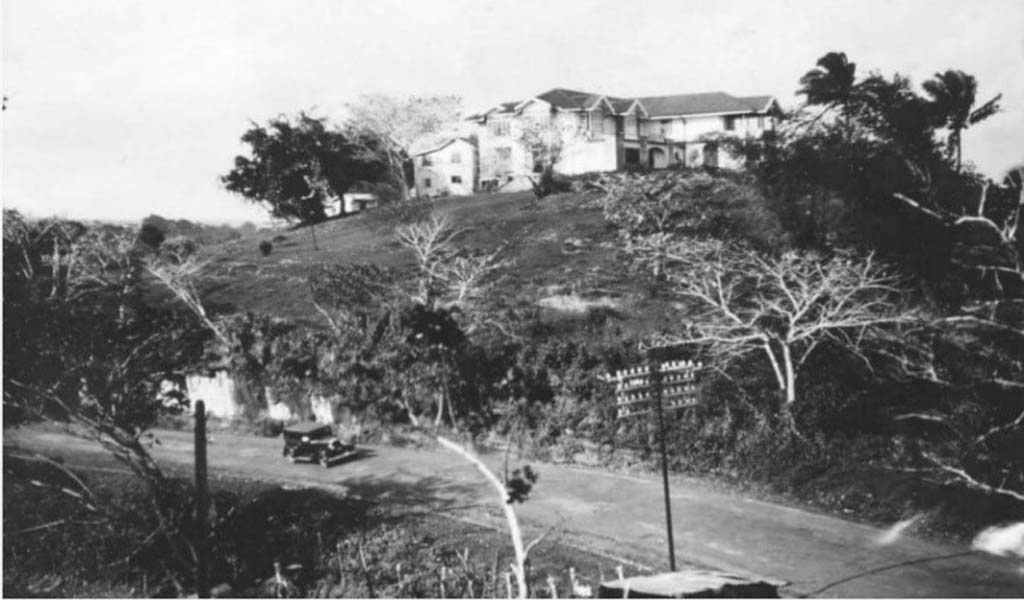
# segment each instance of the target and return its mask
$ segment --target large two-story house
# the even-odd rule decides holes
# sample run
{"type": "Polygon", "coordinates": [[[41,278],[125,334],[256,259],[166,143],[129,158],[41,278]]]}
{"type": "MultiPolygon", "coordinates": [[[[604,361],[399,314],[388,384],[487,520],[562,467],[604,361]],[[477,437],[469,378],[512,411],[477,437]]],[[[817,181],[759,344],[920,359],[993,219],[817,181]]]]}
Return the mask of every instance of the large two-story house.
{"type": "MultiPolygon", "coordinates": [[[[503,103],[468,118],[476,145],[477,176],[472,189],[523,189],[531,187],[528,178],[541,167],[541,160],[523,142],[523,130],[551,129],[558,132],[554,138],[562,148],[554,167],[555,171],[567,175],[596,171],[614,171],[636,166],[657,169],[673,165],[736,168],[740,162],[720,151],[717,145],[706,140],[708,133],[759,137],[773,128],[781,109],[773,96],[736,97],[722,92],[627,98],[557,88],[525,100],[503,103]]],[[[431,161],[430,156],[417,156],[416,169],[420,172],[423,160],[431,161]]]]}

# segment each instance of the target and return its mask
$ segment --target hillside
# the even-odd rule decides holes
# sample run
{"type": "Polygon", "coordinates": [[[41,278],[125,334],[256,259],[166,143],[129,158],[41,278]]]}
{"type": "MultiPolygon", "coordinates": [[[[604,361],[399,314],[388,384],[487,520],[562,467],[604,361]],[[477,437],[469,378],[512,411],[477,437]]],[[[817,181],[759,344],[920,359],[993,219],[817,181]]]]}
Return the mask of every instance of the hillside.
{"type": "MultiPolygon", "coordinates": [[[[434,205],[435,214],[450,216],[455,226],[465,230],[458,243],[473,249],[493,249],[511,243],[510,256],[516,261],[497,291],[503,306],[537,306],[544,322],[585,318],[592,312],[621,321],[624,329],[637,331],[664,327],[668,307],[663,299],[652,298],[642,274],[630,273],[626,264],[616,258],[614,232],[606,225],[601,210],[581,194],[571,193],[550,196],[531,208],[532,193],[490,194],[440,199],[434,205]]],[[[249,311],[316,323],[320,319],[312,304],[307,279],[319,266],[335,264],[368,263],[409,271],[414,267],[413,255],[400,245],[394,232],[396,220],[372,212],[316,225],[316,249],[310,227],[280,233],[269,256],[261,256],[257,245],[270,237],[262,233],[208,248],[211,261],[203,285],[206,301],[221,312],[249,311]]]]}

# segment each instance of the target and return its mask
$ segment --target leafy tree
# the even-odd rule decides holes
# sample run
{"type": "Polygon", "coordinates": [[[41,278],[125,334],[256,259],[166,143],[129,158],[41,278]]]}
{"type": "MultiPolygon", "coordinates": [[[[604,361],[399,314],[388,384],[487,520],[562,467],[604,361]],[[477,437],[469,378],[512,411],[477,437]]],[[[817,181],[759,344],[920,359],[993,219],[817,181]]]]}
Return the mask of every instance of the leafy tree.
{"type": "Polygon", "coordinates": [[[975,77],[958,70],[948,70],[942,73],[936,73],[933,79],[924,82],[923,87],[932,99],[932,110],[935,118],[949,130],[947,141],[947,152],[951,158],[955,157],[955,164],[958,171],[962,169],[962,134],[965,129],[990,117],[1001,109],[998,104],[1003,94],[997,95],[975,109],[977,82],[975,77]]]}
{"type": "Polygon", "coordinates": [[[152,223],[144,223],[140,230],[139,237],[139,241],[146,246],[154,250],[159,248],[166,238],[165,232],[152,223]]]}
{"type": "Polygon", "coordinates": [[[234,168],[221,179],[227,189],[267,208],[272,216],[297,221],[304,224],[321,222],[326,218],[325,206],[337,203],[343,194],[358,182],[377,182],[385,180],[388,174],[385,150],[373,137],[328,126],[326,120],[301,113],[295,119],[280,117],[271,120],[266,127],[255,124],[242,136],[242,142],[250,146],[250,156],[236,156],[234,168]]]}
{"type": "Polygon", "coordinates": [[[796,93],[805,95],[807,104],[825,106],[825,111],[835,108],[843,109],[854,96],[856,90],[855,83],[856,64],[849,61],[845,53],[832,51],[821,57],[817,62],[817,67],[809,71],[801,77],[800,82],[801,86],[796,93]]]}
{"type": "Polygon", "coordinates": [[[406,166],[410,158],[413,144],[422,139],[445,134],[453,134],[462,112],[462,99],[458,96],[416,96],[398,97],[381,94],[366,94],[347,106],[351,127],[366,137],[375,138],[380,149],[380,154],[387,166],[391,179],[400,188],[402,201],[409,198],[409,180],[406,166]]]}
{"type": "Polygon", "coordinates": [[[72,222],[25,220],[15,213],[6,213],[4,236],[4,419],[10,423],[29,418],[48,418],[77,426],[71,430],[100,444],[133,471],[147,487],[151,497],[144,514],[130,514],[94,495],[81,481],[75,494],[89,511],[102,519],[126,519],[150,523],[151,534],[127,555],[131,558],[154,554],[161,557],[162,571],[157,577],[170,581],[190,580],[194,564],[187,493],[163,475],[147,451],[152,436],[143,432],[154,424],[158,415],[183,409],[185,396],[163,389],[167,381],[182,383],[186,371],[202,353],[205,334],[172,312],[151,308],[141,302],[138,231],[123,228],[97,227],[91,229],[72,222]]]}

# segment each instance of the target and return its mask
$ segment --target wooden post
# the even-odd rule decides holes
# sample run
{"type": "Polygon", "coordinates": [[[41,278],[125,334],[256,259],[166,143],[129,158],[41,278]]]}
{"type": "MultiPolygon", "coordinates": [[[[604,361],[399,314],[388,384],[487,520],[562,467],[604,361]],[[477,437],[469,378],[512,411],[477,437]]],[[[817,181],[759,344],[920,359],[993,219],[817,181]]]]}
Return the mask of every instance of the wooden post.
{"type": "Polygon", "coordinates": [[[673,529],[669,487],[665,424],[664,419],[662,386],[661,382],[660,365],[656,360],[649,360],[650,378],[657,416],[662,466],[663,485],[666,521],[666,527],[669,556],[670,571],[676,571],[673,529]]]}
{"type": "Polygon", "coordinates": [[[210,592],[208,578],[208,525],[207,521],[209,509],[206,444],[206,424],[205,405],[202,400],[197,400],[195,407],[195,448],[194,452],[195,460],[195,491],[196,513],[196,549],[197,553],[196,576],[196,593],[198,598],[210,598],[210,592]]]}

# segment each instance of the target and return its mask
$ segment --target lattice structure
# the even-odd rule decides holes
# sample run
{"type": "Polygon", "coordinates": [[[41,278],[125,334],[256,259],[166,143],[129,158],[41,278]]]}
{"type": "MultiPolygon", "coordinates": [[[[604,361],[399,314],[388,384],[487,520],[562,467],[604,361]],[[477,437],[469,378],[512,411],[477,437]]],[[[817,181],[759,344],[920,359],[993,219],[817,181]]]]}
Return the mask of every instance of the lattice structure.
{"type": "Polygon", "coordinates": [[[696,391],[697,374],[703,366],[700,362],[678,360],[661,362],[652,361],[646,366],[620,370],[603,378],[607,382],[615,386],[618,419],[656,412],[662,464],[662,472],[666,518],[666,534],[669,550],[669,564],[672,571],[676,569],[669,486],[664,411],[695,406],[697,402],[696,391]]]}
{"type": "Polygon", "coordinates": [[[623,369],[606,376],[605,380],[615,385],[617,412],[619,418],[648,414],[657,409],[654,403],[660,400],[664,409],[676,409],[690,407],[696,405],[697,373],[703,366],[700,362],[679,360],[653,364],[648,366],[623,369]]]}

